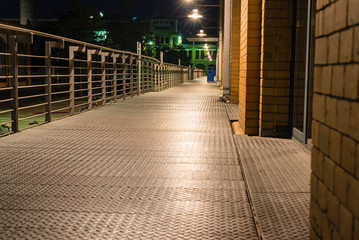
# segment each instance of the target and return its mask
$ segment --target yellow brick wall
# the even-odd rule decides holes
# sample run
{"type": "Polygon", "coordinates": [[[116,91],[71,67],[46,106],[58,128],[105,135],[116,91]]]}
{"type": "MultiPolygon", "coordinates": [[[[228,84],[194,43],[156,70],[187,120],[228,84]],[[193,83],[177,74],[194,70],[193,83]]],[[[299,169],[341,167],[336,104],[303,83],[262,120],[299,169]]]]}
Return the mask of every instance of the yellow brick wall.
{"type": "Polygon", "coordinates": [[[231,94],[230,99],[231,103],[238,104],[239,102],[239,75],[240,67],[239,69],[240,63],[240,15],[241,13],[240,8],[241,0],[232,0],[232,10],[231,35],[230,62],[231,66],[230,67],[230,92],[231,94]]]}
{"type": "Polygon", "coordinates": [[[313,137],[312,160],[311,191],[310,218],[311,226],[311,239],[330,239],[359,240],[359,234],[359,0],[317,0],[316,27],[314,82],[313,119],[312,133],[313,137]]]}
{"type": "Polygon", "coordinates": [[[261,0],[241,0],[241,7],[240,52],[240,59],[239,104],[239,123],[245,134],[254,135],[258,135],[258,130],[259,124],[258,120],[259,112],[259,96],[260,88],[259,90],[260,66],[260,55],[261,33],[260,23],[261,23],[261,0]]]}
{"type": "Polygon", "coordinates": [[[288,134],[289,108],[291,67],[292,35],[292,24],[293,0],[262,0],[261,44],[260,80],[260,100],[259,123],[259,135],[264,136],[273,136],[283,134],[288,134]],[[278,127],[286,127],[282,133],[277,131],[278,127]]]}

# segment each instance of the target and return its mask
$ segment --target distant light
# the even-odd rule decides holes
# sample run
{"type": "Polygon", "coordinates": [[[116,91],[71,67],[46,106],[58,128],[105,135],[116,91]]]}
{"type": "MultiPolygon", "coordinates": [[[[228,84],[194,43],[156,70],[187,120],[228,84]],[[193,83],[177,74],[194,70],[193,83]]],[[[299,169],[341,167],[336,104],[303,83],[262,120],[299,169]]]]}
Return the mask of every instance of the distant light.
{"type": "Polygon", "coordinates": [[[137,20],[137,17],[133,17],[132,20],[137,20]]]}
{"type": "Polygon", "coordinates": [[[152,41],[151,41],[147,44],[152,45],[155,43],[152,41]]]}
{"type": "Polygon", "coordinates": [[[209,49],[208,43],[207,45],[206,43],[203,47],[207,50],[209,49]]]}
{"type": "Polygon", "coordinates": [[[92,19],[95,17],[93,16],[88,17],[91,19],[92,19]]]}
{"type": "Polygon", "coordinates": [[[204,30],[200,30],[200,31],[197,35],[197,36],[203,37],[208,35],[204,33],[204,30]]]}
{"type": "Polygon", "coordinates": [[[178,39],[182,39],[182,37],[180,36],[178,36],[178,39]]]}
{"type": "Polygon", "coordinates": [[[99,12],[100,17],[103,18],[104,16],[103,12],[99,12]]]}
{"type": "Polygon", "coordinates": [[[204,17],[203,16],[199,14],[199,10],[198,9],[194,9],[193,8],[192,13],[191,15],[188,15],[188,17],[196,19],[200,18],[204,17]]]}

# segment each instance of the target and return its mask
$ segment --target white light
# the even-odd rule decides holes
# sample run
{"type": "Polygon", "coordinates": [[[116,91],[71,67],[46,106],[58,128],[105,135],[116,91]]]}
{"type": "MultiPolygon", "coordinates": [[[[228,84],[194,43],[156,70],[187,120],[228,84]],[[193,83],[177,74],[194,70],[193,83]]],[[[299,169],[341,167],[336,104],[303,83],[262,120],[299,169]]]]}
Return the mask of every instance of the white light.
{"type": "Polygon", "coordinates": [[[193,9],[192,11],[192,15],[188,15],[188,17],[196,19],[200,18],[204,17],[203,16],[199,14],[199,10],[197,9],[193,9]]]}
{"type": "Polygon", "coordinates": [[[203,37],[208,35],[204,33],[204,30],[200,30],[200,31],[197,35],[197,36],[203,37]]]}

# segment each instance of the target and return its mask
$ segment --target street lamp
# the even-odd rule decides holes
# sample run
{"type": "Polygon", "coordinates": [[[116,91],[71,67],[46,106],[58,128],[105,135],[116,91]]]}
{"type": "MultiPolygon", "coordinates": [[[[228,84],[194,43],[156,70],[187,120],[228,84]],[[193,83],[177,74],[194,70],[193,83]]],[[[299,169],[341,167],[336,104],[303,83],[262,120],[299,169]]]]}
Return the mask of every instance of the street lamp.
{"type": "Polygon", "coordinates": [[[204,30],[200,30],[200,31],[197,35],[197,36],[204,37],[208,35],[204,33],[204,30]]]}
{"type": "Polygon", "coordinates": [[[203,17],[203,16],[199,14],[199,10],[197,9],[193,9],[192,12],[192,14],[187,16],[190,18],[198,19],[203,17]]]}

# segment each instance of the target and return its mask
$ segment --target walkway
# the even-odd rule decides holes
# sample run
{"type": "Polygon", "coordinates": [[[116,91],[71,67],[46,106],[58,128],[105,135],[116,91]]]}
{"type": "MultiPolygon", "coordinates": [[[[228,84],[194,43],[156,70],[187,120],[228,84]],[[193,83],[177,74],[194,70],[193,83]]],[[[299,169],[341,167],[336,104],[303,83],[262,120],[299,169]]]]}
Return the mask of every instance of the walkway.
{"type": "MultiPolygon", "coordinates": [[[[219,90],[215,85],[204,83],[203,78],[160,93],[150,93],[72,117],[61,120],[0,139],[0,239],[187,239],[258,239],[252,213],[247,195],[246,186],[254,200],[262,198],[253,189],[251,181],[263,181],[263,175],[247,170],[250,162],[255,162],[252,141],[256,139],[244,136],[233,138],[224,103],[218,101],[219,90]],[[244,183],[237,151],[240,155],[248,183],[244,183]]],[[[284,140],[304,159],[303,164],[294,165],[307,171],[307,153],[290,140],[284,140]]],[[[271,218],[265,218],[267,209],[259,208],[265,221],[259,220],[260,229],[264,229],[271,218]]],[[[303,234],[294,238],[288,236],[274,239],[307,239],[307,229],[303,229],[303,234]]],[[[274,229],[282,224],[272,222],[270,229],[274,229]]],[[[292,220],[274,218],[280,222],[292,220]]],[[[253,206],[264,206],[253,201],[253,206]]],[[[296,225],[289,225],[288,232],[296,225]]],[[[286,157],[280,163],[285,165],[286,157]]],[[[271,239],[272,235],[268,234],[266,239],[271,239]]],[[[299,178],[305,179],[308,174],[299,178]]]]}

